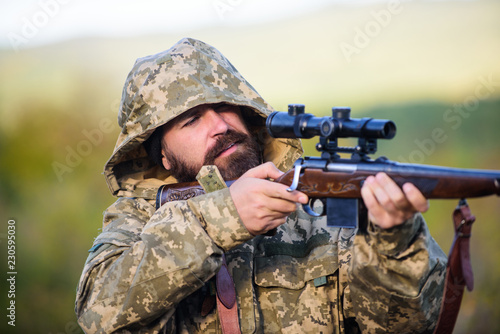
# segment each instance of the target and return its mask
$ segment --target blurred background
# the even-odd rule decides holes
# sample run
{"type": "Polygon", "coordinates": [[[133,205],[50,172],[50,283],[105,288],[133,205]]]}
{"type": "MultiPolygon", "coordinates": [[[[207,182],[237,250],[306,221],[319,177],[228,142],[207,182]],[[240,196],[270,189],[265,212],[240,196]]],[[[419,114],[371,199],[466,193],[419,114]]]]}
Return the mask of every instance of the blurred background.
{"type": "MultiPolygon", "coordinates": [[[[166,50],[183,37],[198,38],[218,48],[275,109],[285,111],[289,103],[304,103],[308,112],[323,116],[329,115],[333,106],[351,106],[353,117],[371,117],[393,119],[398,127],[398,133],[392,141],[380,141],[378,154],[397,161],[469,168],[500,169],[500,0],[452,1],[335,1],[317,0],[299,1],[209,0],[185,1],[95,1],[43,0],[16,2],[1,0],[0,76],[0,266],[2,273],[0,283],[0,333],[80,333],[74,313],[75,290],[89,249],[101,226],[102,212],[114,201],[101,174],[104,164],[112,151],[119,131],[116,120],[122,85],[136,58],[166,50]],[[16,226],[15,298],[9,297],[8,236],[9,223],[16,226]],[[15,300],[15,327],[8,325],[9,305],[15,300]]],[[[471,255],[475,278],[475,290],[465,293],[455,333],[498,333],[500,313],[500,203],[498,198],[490,197],[468,201],[478,220],[473,229],[471,255]]],[[[451,215],[457,201],[435,200],[425,215],[433,236],[447,254],[453,238],[451,215]]],[[[316,155],[314,141],[305,143],[307,155],[316,155]]]]}

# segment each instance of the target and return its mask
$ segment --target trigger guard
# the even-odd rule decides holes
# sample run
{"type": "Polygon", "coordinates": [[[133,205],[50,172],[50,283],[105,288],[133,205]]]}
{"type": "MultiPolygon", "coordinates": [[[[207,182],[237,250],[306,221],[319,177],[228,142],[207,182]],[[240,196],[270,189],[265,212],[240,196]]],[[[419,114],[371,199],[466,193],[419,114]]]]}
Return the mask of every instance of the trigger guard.
{"type": "Polygon", "coordinates": [[[318,217],[322,216],[326,214],[326,207],[324,203],[323,204],[323,208],[321,213],[318,213],[314,211],[311,207],[312,206],[314,206],[315,200],[321,200],[317,198],[314,198],[310,199],[308,204],[303,204],[302,207],[305,212],[311,216],[316,217],[318,217]]]}

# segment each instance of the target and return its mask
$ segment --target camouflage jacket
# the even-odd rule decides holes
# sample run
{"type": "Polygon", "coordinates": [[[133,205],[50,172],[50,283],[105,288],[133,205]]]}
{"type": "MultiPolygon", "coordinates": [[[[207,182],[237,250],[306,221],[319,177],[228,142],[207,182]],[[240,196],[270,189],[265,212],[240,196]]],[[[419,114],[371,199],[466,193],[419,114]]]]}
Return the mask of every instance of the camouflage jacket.
{"type": "Polygon", "coordinates": [[[84,268],[77,291],[76,310],[79,323],[86,332],[155,333],[221,333],[216,307],[203,316],[201,310],[204,299],[213,293],[213,279],[221,265],[224,252],[235,285],[241,333],[414,333],[431,332],[437,319],[442,294],[446,257],[430,235],[422,216],[418,215],[398,227],[383,231],[371,225],[365,235],[354,230],[327,227],[324,218],[312,218],[299,209],[287,219],[274,236],[251,236],[240,220],[227,188],[187,200],[170,202],[155,210],[154,199],[159,184],[177,182],[168,172],[152,163],[141,145],[155,129],[186,110],[202,103],[225,102],[241,106],[250,128],[262,146],[264,161],[271,161],[282,170],[289,169],[302,152],[299,140],[270,138],[263,129],[263,120],[272,110],[253,88],[217,50],[199,41],[185,38],[167,51],[137,60],[125,84],[119,118],[122,132],[104,172],[110,189],[119,199],[105,211],[102,232],[95,240],[84,268]]]}

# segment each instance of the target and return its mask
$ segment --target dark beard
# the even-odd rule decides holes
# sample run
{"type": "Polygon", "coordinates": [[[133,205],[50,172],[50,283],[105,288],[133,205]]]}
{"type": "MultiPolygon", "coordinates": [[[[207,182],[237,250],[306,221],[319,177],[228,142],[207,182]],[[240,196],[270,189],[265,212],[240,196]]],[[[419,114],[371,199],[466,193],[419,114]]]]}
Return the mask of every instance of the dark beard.
{"type": "MultiPolygon", "coordinates": [[[[232,130],[228,130],[223,136],[218,137],[215,145],[207,153],[204,160],[203,165],[216,165],[218,168],[224,180],[234,180],[238,178],[251,168],[258,166],[261,162],[261,154],[259,146],[254,138],[243,133],[232,130]],[[241,150],[235,152],[217,164],[215,162],[216,157],[226,149],[231,143],[236,143],[240,145],[241,150]]],[[[171,165],[170,172],[179,182],[190,182],[196,180],[196,176],[202,166],[195,166],[185,161],[171,153],[167,148],[164,152],[171,165]]]]}

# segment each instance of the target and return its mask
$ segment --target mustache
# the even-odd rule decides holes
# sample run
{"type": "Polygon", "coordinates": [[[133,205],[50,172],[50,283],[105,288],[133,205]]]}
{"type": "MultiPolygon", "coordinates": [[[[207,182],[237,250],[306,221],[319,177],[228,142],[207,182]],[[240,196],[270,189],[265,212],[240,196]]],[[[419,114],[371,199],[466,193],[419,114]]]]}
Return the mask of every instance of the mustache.
{"type": "Polygon", "coordinates": [[[244,143],[250,140],[249,135],[230,129],[225,133],[225,134],[217,138],[216,142],[213,146],[207,153],[204,161],[204,165],[212,165],[217,157],[231,145],[237,143],[244,143]]]}

